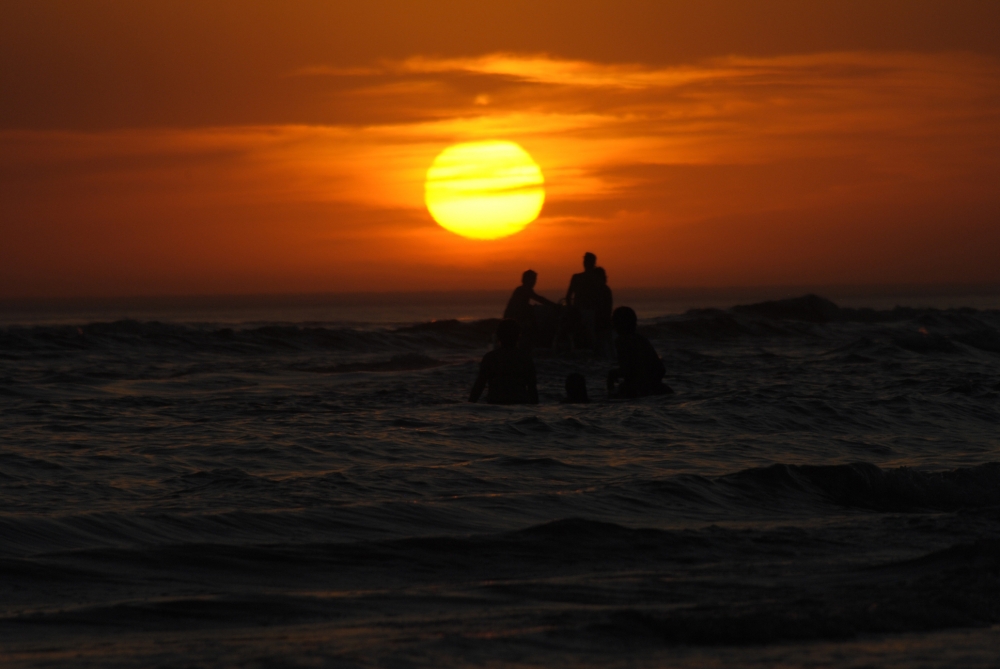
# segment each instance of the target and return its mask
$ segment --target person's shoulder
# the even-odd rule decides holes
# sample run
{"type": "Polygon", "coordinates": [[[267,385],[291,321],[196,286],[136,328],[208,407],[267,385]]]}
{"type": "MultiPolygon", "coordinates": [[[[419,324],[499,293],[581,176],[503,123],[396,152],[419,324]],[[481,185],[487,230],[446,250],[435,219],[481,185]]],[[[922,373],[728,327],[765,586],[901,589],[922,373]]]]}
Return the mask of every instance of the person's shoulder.
{"type": "Polygon", "coordinates": [[[652,348],[652,344],[648,338],[638,333],[634,333],[635,341],[639,342],[641,346],[645,347],[652,348]]]}
{"type": "Polygon", "coordinates": [[[622,339],[624,344],[629,348],[634,350],[643,349],[651,349],[652,345],[647,338],[637,332],[633,332],[622,339]]]}

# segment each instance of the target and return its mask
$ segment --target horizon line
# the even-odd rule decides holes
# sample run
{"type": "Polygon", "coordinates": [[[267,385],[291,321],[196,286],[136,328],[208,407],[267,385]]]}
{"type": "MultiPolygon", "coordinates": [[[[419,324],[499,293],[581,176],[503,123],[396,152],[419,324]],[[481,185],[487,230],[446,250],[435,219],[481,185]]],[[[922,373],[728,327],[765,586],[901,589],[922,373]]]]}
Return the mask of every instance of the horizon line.
{"type": "MultiPolygon", "coordinates": [[[[70,295],[0,296],[0,307],[32,304],[78,302],[176,301],[247,300],[299,300],[389,298],[405,296],[442,297],[471,297],[492,294],[507,294],[513,288],[481,288],[477,289],[454,289],[292,292],[212,293],[146,293],[111,295],[90,294],[70,295]]],[[[612,288],[617,292],[686,296],[733,293],[752,293],[786,291],[793,292],[788,298],[810,293],[819,294],[825,291],[838,292],[850,297],[908,295],[913,296],[976,295],[985,296],[1000,294],[1000,282],[957,282],[951,283],[821,284],[817,283],[701,286],[622,286],[612,288]]]]}

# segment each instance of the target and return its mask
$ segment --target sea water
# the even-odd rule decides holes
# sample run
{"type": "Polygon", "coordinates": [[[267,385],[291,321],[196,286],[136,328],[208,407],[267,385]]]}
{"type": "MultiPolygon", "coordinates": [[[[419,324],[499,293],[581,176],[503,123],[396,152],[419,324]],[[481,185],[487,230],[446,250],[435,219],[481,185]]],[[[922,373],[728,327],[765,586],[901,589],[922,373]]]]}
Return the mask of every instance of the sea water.
{"type": "Polygon", "coordinates": [[[809,299],[673,314],[640,308],[641,330],[662,354],[674,394],[626,402],[606,400],[602,381],[611,363],[582,352],[536,350],[540,405],[504,407],[466,402],[481,357],[491,347],[497,305],[362,302],[335,314],[321,304],[269,305],[134,307],[126,320],[102,319],[99,307],[6,311],[0,339],[0,664],[7,666],[389,666],[685,666],[997,666],[1000,655],[1000,311],[987,308],[846,308],[809,299]],[[573,371],[586,375],[591,404],[561,404],[564,378],[573,371]]]}

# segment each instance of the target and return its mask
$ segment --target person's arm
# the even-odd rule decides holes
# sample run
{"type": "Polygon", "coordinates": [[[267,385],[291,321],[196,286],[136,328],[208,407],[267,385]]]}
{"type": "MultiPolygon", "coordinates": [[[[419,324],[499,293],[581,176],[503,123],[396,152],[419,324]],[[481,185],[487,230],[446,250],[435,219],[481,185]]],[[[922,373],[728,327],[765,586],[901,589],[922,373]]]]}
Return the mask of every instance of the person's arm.
{"type": "Polygon", "coordinates": [[[486,385],[486,379],[481,370],[470,393],[469,402],[476,403],[480,397],[486,385]]]}
{"type": "Polygon", "coordinates": [[[649,341],[643,338],[646,359],[645,364],[646,370],[641,371],[648,371],[651,380],[655,382],[660,380],[667,373],[662,359],[649,341]]]}
{"type": "Polygon", "coordinates": [[[573,302],[573,297],[576,291],[575,282],[576,278],[575,274],[571,279],[566,295],[565,301],[568,306],[572,306],[573,302]]]}
{"type": "Polygon", "coordinates": [[[475,381],[469,397],[469,402],[476,403],[480,397],[486,386],[488,378],[486,357],[481,361],[479,372],[475,381]]]}
{"type": "Polygon", "coordinates": [[[532,291],[530,298],[536,301],[550,307],[557,307],[558,304],[532,291]]]}
{"type": "Polygon", "coordinates": [[[607,381],[607,388],[609,397],[613,394],[616,382],[625,378],[628,365],[628,338],[620,336],[618,340],[615,344],[617,351],[617,359],[618,365],[609,371],[607,381]]]}

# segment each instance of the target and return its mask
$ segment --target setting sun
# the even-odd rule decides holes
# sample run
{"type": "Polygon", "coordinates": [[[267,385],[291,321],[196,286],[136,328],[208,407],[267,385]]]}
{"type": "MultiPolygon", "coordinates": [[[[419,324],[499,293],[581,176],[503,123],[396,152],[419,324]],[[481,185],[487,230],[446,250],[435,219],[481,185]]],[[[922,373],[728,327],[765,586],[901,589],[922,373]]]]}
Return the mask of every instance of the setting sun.
{"type": "Polygon", "coordinates": [[[447,230],[465,237],[479,239],[496,239],[517,233],[538,217],[544,202],[544,181],[541,170],[528,153],[517,144],[507,141],[486,141],[457,144],[446,149],[437,156],[427,173],[425,197],[428,209],[437,223],[447,230]]]}

